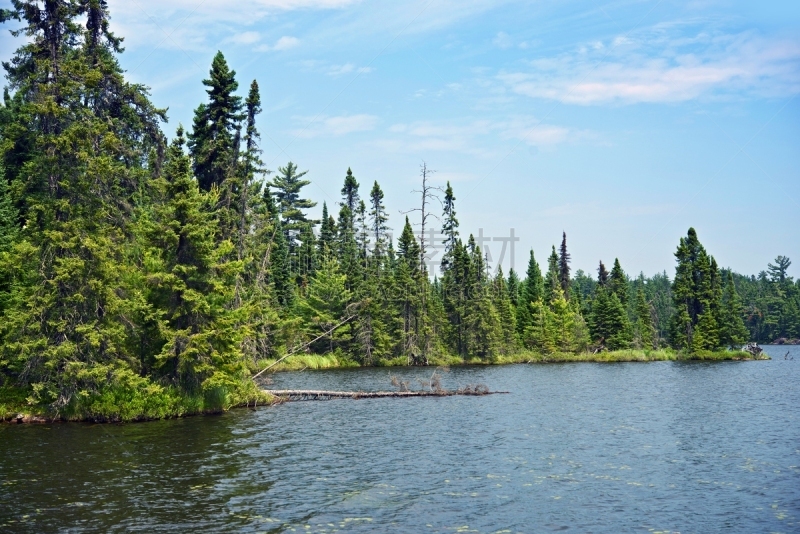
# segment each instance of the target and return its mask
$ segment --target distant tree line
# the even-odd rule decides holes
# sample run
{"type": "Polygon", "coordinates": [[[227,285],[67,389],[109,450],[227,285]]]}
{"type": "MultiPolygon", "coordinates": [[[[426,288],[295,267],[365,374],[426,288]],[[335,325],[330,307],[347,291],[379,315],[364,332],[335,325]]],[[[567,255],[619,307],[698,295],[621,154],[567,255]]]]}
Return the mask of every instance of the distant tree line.
{"type": "MultiPolygon", "coordinates": [[[[118,62],[122,40],[109,31],[109,11],[104,0],[12,0],[13,8],[0,12],[3,21],[18,19],[22,27],[13,33],[24,41],[4,67],[8,82],[0,112],[0,383],[28,389],[31,401],[62,408],[115,382],[134,388],[170,387],[192,394],[225,396],[247,382],[248,368],[292,350],[342,354],[366,366],[390,359],[420,365],[439,355],[487,359],[524,350],[544,352],[673,347],[688,351],[714,350],[748,341],[799,336],[798,287],[786,274],[790,260],[780,257],[767,273],[750,279],[719,268],[691,228],[678,247],[676,276],[629,279],[617,260],[609,272],[601,261],[596,279],[581,271],[571,275],[566,233],[541,268],[531,251],[524,279],[513,271],[492,273],[474,237],[461,238],[453,188],[443,191],[441,220],[444,252],[439,272],[428,272],[425,250],[433,244],[417,237],[407,216],[396,244],[390,237],[383,192],[377,180],[364,189],[348,168],[337,207],[323,204],[321,221],[309,218],[308,210],[317,204],[305,196],[306,174],[292,161],[270,173],[260,158],[258,118],[262,110],[258,83],[253,80],[243,98],[234,72],[219,52],[204,83],[208,99],[197,107],[189,132],[180,127],[170,142],[160,130],[167,112],[152,105],[146,88],[126,81],[118,62]]],[[[425,220],[431,193],[424,183],[420,213],[425,220]]]]}

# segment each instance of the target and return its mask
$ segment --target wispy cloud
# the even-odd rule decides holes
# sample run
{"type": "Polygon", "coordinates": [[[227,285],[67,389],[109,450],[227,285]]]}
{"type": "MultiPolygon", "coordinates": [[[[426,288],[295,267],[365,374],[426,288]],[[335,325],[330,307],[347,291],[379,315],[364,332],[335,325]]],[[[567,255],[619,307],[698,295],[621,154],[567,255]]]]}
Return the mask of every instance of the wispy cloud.
{"type": "Polygon", "coordinates": [[[800,92],[800,40],[765,39],[749,33],[733,34],[713,34],[701,31],[693,35],[680,35],[680,28],[672,25],[661,25],[632,36],[618,36],[608,42],[596,41],[580,46],[577,51],[559,56],[530,60],[530,69],[499,73],[497,78],[515,93],[530,97],[557,100],[565,103],[586,105],[608,103],[681,102],[709,95],[718,95],[736,92],[749,92],[767,96],[781,96],[800,92]]]}
{"type": "Polygon", "coordinates": [[[468,17],[472,17],[495,8],[499,5],[521,0],[437,0],[425,2],[389,3],[358,0],[203,0],[109,0],[112,17],[112,30],[126,37],[129,47],[159,45],[167,49],[207,50],[217,43],[236,40],[229,36],[232,26],[239,30],[268,22],[271,29],[281,22],[280,15],[291,12],[317,10],[342,11],[353,8],[345,14],[330,18],[329,23],[315,27],[314,35],[300,35],[305,40],[329,44],[333,41],[350,40],[353,35],[376,37],[384,36],[387,41],[395,34],[418,34],[442,29],[468,17]]]}
{"type": "Polygon", "coordinates": [[[492,42],[496,46],[500,48],[505,49],[512,47],[514,43],[511,38],[507,33],[500,31],[495,37],[492,42]]]}
{"type": "Polygon", "coordinates": [[[300,39],[290,36],[282,36],[272,45],[265,44],[255,48],[255,51],[259,52],[274,51],[285,51],[297,47],[300,43],[300,39]]]}
{"type": "MultiPolygon", "coordinates": [[[[126,38],[126,45],[135,47],[140,46],[147,48],[157,45],[167,49],[205,50],[216,43],[225,42],[243,45],[251,45],[262,41],[263,37],[259,32],[245,30],[269,17],[296,10],[329,10],[346,8],[360,2],[360,0],[173,0],[166,2],[159,0],[109,0],[113,30],[126,38]]],[[[271,46],[261,45],[260,50],[285,50],[297,45],[294,37],[284,37],[271,46]]]]}
{"type": "Polygon", "coordinates": [[[260,33],[256,31],[246,31],[236,34],[233,36],[226,39],[227,42],[231,42],[235,44],[240,44],[245,45],[257,43],[261,41],[262,37],[260,33]]]}
{"type": "Polygon", "coordinates": [[[614,219],[632,217],[648,217],[673,213],[679,211],[679,206],[672,204],[641,204],[626,206],[612,206],[607,203],[598,201],[571,203],[548,207],[538,212],[537,217],[546,219],[551,218],[561,220],[566,218],[585,217],[596,219],[614,219]]]}
{"type": "Polygon", "coordinates": [[[590,132],[549,124],[544,124],[532,117],[515,116],[506,120],[477,120],[462,124],[444,121],[421,121],[408,124],[400,123],[390,126],[388,130],[390,137],[374,141],[377,145],[387,150],[417,152],[433,151],[456,152],[488,158],[495,158],[507,152],[510,145],[522,143],[530,147],[540,147],[544,149],[551,149],[560,144],[585,140],[593,140],[597,137],[590,132]],[[486,141],[493,138],[513,142],[500,146],[495,141],[488,143],[486,141]]]}
{"type": "Polygon", "coordinates": [[[324,116],[316,118],[316,120],[312,117],[295,117],[299,122],[304,123],[303,127],[292,130],[290,133],[295,136],[301,138],[308,138],[340,136],[352,133],[374,130],[380,120],[377,116],[365,114],[355,114],[357,115],[324,116]]]}
{"type": "Polygon", "coordinates": [[[531,43],[527,41],[517,41],[508,34],[506,32],[500,31],[495,36],[492,41],[493,45],[501,49],[506,49],[515,48],[526,49],[530,47],[531,43]]]}
{"type": "Polygon", "coordinates": [[[351,63],[347,63],[342,65],[331,65],[326,68],[326,72],[329,76],[336,77],[356,72],[360,74],[370,73],[374,70],[369,67],[358,67],[351,63]]]}
{"type": "Polygon", "coordinates": [[[337,64],[331,63],[321,60],[304,60],[298,63],[302,70],[310,72],[317,72],[325,74],[332,77],[337,77],[353,73],[364,74],[373,72],[374,68],[368,67],[358,66],[352,63],[337,64]]]}
{"type": "Polygon", "coordinates": [[[147,11],[154,13],[171,13],[183,11],[201,16],[210,15],[219,20],[245,20],[249,17],[261,17],[268,13],[280,11],[289,11],[301,9],[333,9],[346,7],[359,2],[359,0],[205,0],[201,2],[194,0],[171,0],[167,2],[160,0],[108,0],[112,13],[124,12],[147,11]]]}

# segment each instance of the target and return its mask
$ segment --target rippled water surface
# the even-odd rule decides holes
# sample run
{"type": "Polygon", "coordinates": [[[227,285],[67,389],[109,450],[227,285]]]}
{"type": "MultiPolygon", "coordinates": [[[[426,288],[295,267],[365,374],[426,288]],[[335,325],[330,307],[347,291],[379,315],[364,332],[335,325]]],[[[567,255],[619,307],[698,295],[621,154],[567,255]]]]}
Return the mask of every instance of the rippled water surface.
{"type": "MultiPolygon", "coordinates": [[[[800,532],[800,349],[768,346],[774,360],[761,362],[526,365],[456,368],[445,374],[444,387],[481,383],[512,394],[480,397],[350,400],[299,402],[260,410],[235,410],[225,415],[119,426],[103,425],[0,426],[0,530],[26,532],[79,531],[104,532],[134,531],[405,532],[523,532],[569,530],[576,532],[800,532]],[[794,361],[783,360],[787,349],[793,353],[794,361]]],[[[389,389],[390,372],[412,381],[431,375],[429,369],[374,369],[276,374],[274,387],[349,390],[389,389]]]]}

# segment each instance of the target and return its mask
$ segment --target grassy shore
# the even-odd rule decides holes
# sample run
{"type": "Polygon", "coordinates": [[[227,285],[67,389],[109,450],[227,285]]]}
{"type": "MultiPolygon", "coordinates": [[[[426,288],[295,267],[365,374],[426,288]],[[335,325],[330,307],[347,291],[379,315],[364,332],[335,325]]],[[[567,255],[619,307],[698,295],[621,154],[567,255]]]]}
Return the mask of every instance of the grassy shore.
{"type": "MultiPolygon", "coordinates": [[[[153,420],[223,412],[238,406],[271,405],[276,399],[261,390],[251,380],[245,380],[236,390],[216,390],[200,395],[187,395],[176,389],[150,383],[135,382],[111,384],[101,391],[76,396],[73,402],[56,412],[50,406],[31,404],[31,390],[10,386],[0,386],[0,421],[13,422],[21,416],[23,422],[78,421],[105,422],[127,422],[153,420]]],[[[543,354],[532,352],[523,352],[486,359],[464,359],[452,356],[432,357],[429,364],[439,366],[565,363],[570,362],[592,362],[599,363],[703,360],[711,361],[752,360],[752,356],[747,352],[729,351],[686,353],[666,349],[662,350],[629,350],[594,353],[565,353],[543,354]]],[[[298,355],[289,357],[271,368],[269,372],[352,368],[360,365],[343,354],[324,355],[298,355]]],[[[399,367],[408,365],[405,357],[375,361],[377,367],[399,367]]],[[[272,365],[277,360],[261,360],[250,369],[254,373],[272,365]]],[[[764,354],[761,359],[770,359],[764,354]]]]}
{"type": "Polygon", "coordinates": [[[134,389],[117,384],[106,387],[102,391],[79,395],[68,405],[57,411],[50,406],[31,403],[32,390],[10,386],[0,387],[0,422],[26,422],[41,423],[58,421],[81,422],[133,422],[183,417],[197,415],[221,413],[238,406],[270,405],[275,402],[276,398],[258,388],[252,381],[248,380],[234,390],[219,389],[196,395],[188,395],[175,388],[170,388],[154,384],[134,389]]]}
{"type": "MultiPolygon", "coordinates": [[[[466,365],[497,365],[527,363],[550,363],[589,362],[602,363],[625,362],[678,361],[703,360],[710,361],[737,361],[754,359],[749,353],[738,351],[707,351],[696,353],[686,353],[669,349],[659,350],[625,350],[594,353],[560,353],[546,354],[524,351],[508,355],[502,355],[489,359],[472,358],[464,359],[453,356],[438,356],[430,358],[430,364],[451,366],[466,365]]],[[[301,355],[291,356],[274,366],[276,360],[261,360],[253,369],[261,370],[274,364],[270,370],[275,372],[330,369],[359,367],[358,363],[341,354],[331,354],[329,355],[301,355]]],[[[405,357],[390,359],[383,359],[375,362],[376,367],[398,367],[408,365],[405,357]]],[[[770,359],[765,353],[760,359],[770,359]]]]}

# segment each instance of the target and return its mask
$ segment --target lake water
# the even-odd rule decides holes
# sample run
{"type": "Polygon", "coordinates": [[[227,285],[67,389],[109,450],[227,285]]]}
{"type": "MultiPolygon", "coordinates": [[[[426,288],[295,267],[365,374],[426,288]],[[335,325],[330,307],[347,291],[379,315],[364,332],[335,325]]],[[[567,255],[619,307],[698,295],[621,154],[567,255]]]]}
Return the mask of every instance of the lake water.
{"type": "MultiPolygon", "coordinates": [[[[512,394],[481,397],[349,400],[298,402],[257,410],[236,410],[224,415],[126,425],[0,425],[0,530],[11,532],[156,532],[171,531],[222,532],[550,532],[800,532],[800,347],[767,347],[773,361],[705,363],[560,364],[454,368],[444,375],[444,387],[481,383],[512,394]],[[793,362],[782,359],[787,350],[793,352],[793,362]]],[[[361,390],[388,390],[390,372],[412,381],[430,376],[431,369],[364,369],[276,374],[274,387],[361,390]]]]}

